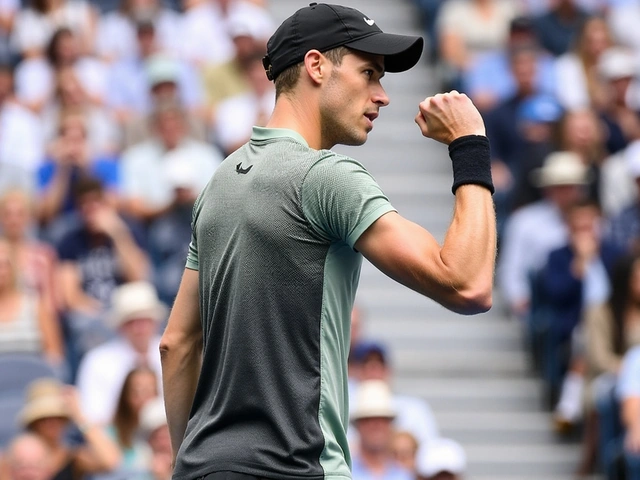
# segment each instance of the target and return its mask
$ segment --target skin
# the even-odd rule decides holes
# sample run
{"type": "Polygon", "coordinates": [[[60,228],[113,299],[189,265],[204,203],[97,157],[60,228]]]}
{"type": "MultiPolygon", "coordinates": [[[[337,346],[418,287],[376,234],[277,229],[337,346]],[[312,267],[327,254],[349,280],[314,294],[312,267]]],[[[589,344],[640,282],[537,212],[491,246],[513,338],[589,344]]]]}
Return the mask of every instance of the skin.
{"type": "MultiPolygon", "coordinates": [[[[442,247],[425,229],[394,212],[383,215],[367,229],[356,243],[355,248],[382,271],[399,282],[457,312],[468,314],[483,312],[491,308],[493,276],[496,250],[495,214],[490,192],[482,186],[464,185],[456,190],[453,218],[442,247]]],[[[298,132],[313,149],[331,149],[335,144],[359,145],[365,142],[380,109],[390,103],[381,82],[384,72],[384,57],[353,52],[345,56],[340,65],[335,65],[319,51],[311,50],[306,53],[298,82],[292,91],[283,93],[278,98],[267,128],[287,128],[298,132]]],[[[164,397],[174,454],[179,450],[185,432],[202,362],[202,333],[199,310],[198,271],[186,269],[160,346],[164,383],[173,387],[164,389],[164,397]]],[[[415,120],[423,136],[448,144],[457,138],[467,135],[485,135],[484,123],[478,111],[467,96],[455,91],[427,98],[419,104],[415,120]]]]}

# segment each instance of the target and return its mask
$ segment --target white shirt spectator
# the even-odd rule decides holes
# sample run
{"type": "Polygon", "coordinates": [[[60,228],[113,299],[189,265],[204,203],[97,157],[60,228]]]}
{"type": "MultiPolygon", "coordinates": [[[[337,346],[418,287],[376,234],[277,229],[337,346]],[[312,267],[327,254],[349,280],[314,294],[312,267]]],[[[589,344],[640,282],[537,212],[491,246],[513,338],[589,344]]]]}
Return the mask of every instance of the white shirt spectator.
{"type": "MultiPolygon", "coordinates": [[[[123,12],[115,11],[105,14],[99,21],[97,31],[96,50],[99,55],[110,60],[121,60],[130,57],[137,57],[139,53],[135,23],[123,12]]],[[[153,21],[156,39],[161,50],[170,53],[177,53],[177,41],[180,37],[180,15],[166,8],[160,8],[153,21]]]]}
{"type": "Polygon", "coordinates": [[[637,52],[640,52],[640,30],[638,27],[640,20],[640,5],[636,2],[630,2],[613,7],[610,11],[607,17],[611,32],[617,43],[632,49],[637,52]]]}
{"type": "Polygon", "coordinates": [[[19,11],[15,23],[12,36],[12,42],[15,48],[20,52],[32,50],[43,50],[56,29],[60,27],[67,27],[79,34],[79,38],[87,39],[91,33],[92,27],[92,11],[88,3],[80,0],[68,0],[57,10],[48,14],[43,14],[31,8],[27,8],[19,11]]]}
{"type": "Polygon", "coordinates": [[[161,208],[170,204],[174,197],[174,185],[167,174],[167,168],[173,168],[172,162],[179,160],[183,169],[197,172],[197,184],[192,187],[198,192],[204,188],[223,159],[217,150],[208,144],[190,139],[185,139],[174,151],[166,152],[161,144],[156,140],[151,140],[131,147],[124,152],[121,159],[123,196],[127,198],[141,198],[148,206],[161,208]]]}
{"type": "Polygon", "coordinates": [[[439,33],[452,32],[461,37],[465,47],[470,55],[503,48],[508,36],[510,20],[517,14],[517,7],[512,0],[495,0],[495,13],[491,18],[487,18],[480,13],[474,2],[463,0],[451,0],[443,3],[437,22],[437,26],[439,33]]]}
{"type": "Polygon", "coordinates": [[[497,279],[504,298],[511,306],[529,300],[530,296],[529,279],[530,272],[541,268],[546,261],[550,251],[566,244],[568,237],[568,232],[559,210],[555,205],[548,201],[542,200],[517,210],[507,221],[498,266],[497,279]]]}
{"type": "Polygon", "coordinates": [[[587,87],[587,81],[583,66],[577,56],[573,53],[567,53],[560,56],[556,61],[556,97],[561,106],[568,110],[575,110],[589,107],[591,102],[587,87]],[[571,88],[566,87],[571,84],[571,88]]]}
{"type": "MultiPolygon", "coordinates": [[[[140,364],[141,359],[129,343],[122,339],[115,339],[92,349],[83,358],[78,369],[77,385],[83,410],[89,421],[101,424],[108,424],[112,421],[122,387],[127,374],[140,364]]],[[[158,389],[160,393],[162,386],[161,377],[161,366],[159,350],[160,336],[155,336],[150,343],[146,360],[147,365],[156,373],[158,380],[158,389]]]]}
{"type": "Polygon", "coordinates": [[[38,118],[28,110],[18,104],[8,101],[0,106],[0,168],[10,165],[15,173],[23,172],[18,175],[26,178],[16,180],[21,186],[26,184],[21,180],[27,180],[30,185],[34,173],[44,159],[44,146],[41,123],[38,118]]]}
{"type": "Polygon", "coordinates": [[[248,141],[251,136],[253,126],[257,124],[260,117],[265,118],[267,121],[271,114],[275,105],[275,95],[274,91],[270,91],[259,98],[252,92],[232,97],[220,103],[215,113],[217,119],[214,130],[214,138],[226,152],[230,152],[233,147],[248,141]]]}
{"type": "MultiPolygon", "coordinates": [[[[38,57],[24,60],[18,66],[15,73],[16,95],[19,100],[29,103],[45,101],[53,95],[56,81],[54,75],[54,71],[45,58],[38,57]]],[[[107,69],[104,63],[90,57],[82,57],[75,63],[73,68],[86,93],[93,98],[105,98],[107,87],[107,69]]]]}
{"type": "Polygon", "coordinates": [[[219,9],[213,3],[202,3],[187,10],[183,15],[178,39],[181,43],[180,54],[185,60],[197,64],[220,64],[230,60],[235,54],[235,49],[230,37],[226,30],[225,21],[219,9]]]}
{"type": "Polygon", "coordinates": [[[640,397],[640,346],[634,347],[625,354],[618,379],[617,388],[617,395],[622,400],[629,397],[640,397]]]}

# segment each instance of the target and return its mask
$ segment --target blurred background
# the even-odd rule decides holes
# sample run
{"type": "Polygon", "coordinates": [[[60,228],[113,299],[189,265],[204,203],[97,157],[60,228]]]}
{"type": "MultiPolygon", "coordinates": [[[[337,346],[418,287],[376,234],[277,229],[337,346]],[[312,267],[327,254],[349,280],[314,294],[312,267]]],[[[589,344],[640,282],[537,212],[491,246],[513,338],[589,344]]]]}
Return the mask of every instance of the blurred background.
{"type": "MultiPolygon", "coordinates": [[[[352,319],[352,346],[349,360],[353,480],[384,479],[554,480],[640,478],[640,171],[639,0],[353,0],[347,3],[376,21],[384,31],[425,36],[426,46],[421,64],[406,73],[385,75],[383,83],[390,98],[365,146],[335,148],[364,163],[401,214],[425,227],[442,243],[453,212],[451,167],[445,146],[423,138],[414,122],[418,103],[428,95],[455,89],[470,96],[484,117],[491,146],[499,238],[494,305],[489,313],[471,317],[457,315],[393,282],[365,262],[352,319]]],[[[0,480],[91,479],[104,480],[169,479],[171,454],[162,402],[158,343],[184,267],[193,202],[221,161],[250,138],[252,125],[265,125],[275,104],[273,86],[266,78],[261,61],[274,28],[306,2],[291,0],[0,0],[0,480]]]]}

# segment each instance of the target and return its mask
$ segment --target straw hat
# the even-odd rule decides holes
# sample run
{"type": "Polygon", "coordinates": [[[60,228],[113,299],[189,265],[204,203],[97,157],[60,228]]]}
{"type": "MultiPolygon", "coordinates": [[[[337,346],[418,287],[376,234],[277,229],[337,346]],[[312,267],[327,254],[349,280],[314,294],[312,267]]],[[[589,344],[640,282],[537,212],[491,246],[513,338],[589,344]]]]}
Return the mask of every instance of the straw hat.
{"type": "Polygon", "coordinates": [[[391,392],[387,383],[381,380],[369,380],[361,382],[357,390],[354,409],[351,415],[353,421],[366,418],[388,418],[393,419],[396,415],[396,411],[393,405],[392,396],[391,392]]]}
{"type": "Polygon", "coordinates": [[[111,310],[108,316],[109,323],[117,328],[129,320],[137,318],[151,318],[158,322],[164,319],[167,313],[167,308],[158,298],[155,287],[150,282],[141,281],[124,284],[115,289],[112,295],[111,302],[111,310]]]}
{"type": "Polygon", "coordinates": [[[57,417],[69,419],[70,415],[63,397],[62,391],[63,387],[62,383],[52,378],[42,378],[34,381],[28,386],[26,404],[18,416],[20,423],[25,427],[40,419],[57,417]]]}
{"type": "Polygon", "coordinates": [[[542,167],[531,172],[531,180],[534,186],[540,187],[544,187],[566,185],[585,185],[589,183],[589,177],[588,170],[580,158],[576,153],[565,151],[551,153],[547,156],[542,167]]]}

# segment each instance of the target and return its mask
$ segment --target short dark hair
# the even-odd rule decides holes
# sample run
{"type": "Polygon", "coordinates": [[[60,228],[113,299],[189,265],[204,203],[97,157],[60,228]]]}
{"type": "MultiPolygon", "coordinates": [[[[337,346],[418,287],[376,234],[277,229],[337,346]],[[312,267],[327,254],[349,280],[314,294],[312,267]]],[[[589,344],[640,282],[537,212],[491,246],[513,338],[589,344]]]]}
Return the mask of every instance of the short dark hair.
{"type": "Polygon", "coordinates": [[[75,205],[78,205],[82,198],[86,195],[90,193],[96,193],[102,195],[104,192],[104,186],[101,180],[97,178],[92,176],[87,175],[85,176],[81,176],[72,187],[72,195],[75,205]]]}
{"type": "MultiPolygon", "coordinates": [[[[303,62],[300,62],[286,69],[279,74],[275,80],[276,99],[282,94],[292,91],[295,87],[299,79],[303,64],[303,62]]],[[[345,46],[341,46],[321,53],[326,57],[335,65],[340,65],[344,56],[352,52],[352,50],[345,46]]]]}

